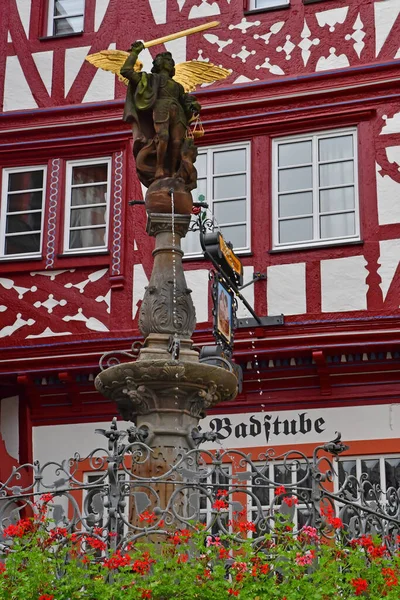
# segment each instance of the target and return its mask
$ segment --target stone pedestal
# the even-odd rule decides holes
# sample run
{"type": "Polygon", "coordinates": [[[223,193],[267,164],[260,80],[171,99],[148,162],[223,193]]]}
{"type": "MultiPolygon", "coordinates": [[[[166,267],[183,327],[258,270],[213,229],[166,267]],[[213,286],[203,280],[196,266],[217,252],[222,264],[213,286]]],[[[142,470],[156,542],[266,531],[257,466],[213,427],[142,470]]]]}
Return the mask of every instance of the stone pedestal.
{"type": "MultiPolygon", "coordinates": [[[[134,422],[144,436],[143,441],[152,449],[151,460],[135,467],[135,474],[148,478],[158,477],[169,470],[171,465],[176,464],[184,453],[195,447],[192,433],[210,406],[235,397],[237,392],[237,378],[230,370],[199,362],[199,355],[192,347],[191,336],[196,325],[195,312],[189,289],[186,284],[182,263],[181,238],[186,235],[190,222],[191,214],[177,214],[157,213],[148,215],[147,232],[156,238],[153,272],[140,309],[139,326],[146,340],[135,362],[120,364],[110,367],[98,375],[95,383],[98,390],[107,397],[115,401],[123,418],[134,422]]],[[[174,485],[153,483],[154,489],[157,493],[162,509],[167,506],[174,492],[174,485]]],[[[180,513],[184,510],[181,497],[173,500],[174,509],[180,513]]],[[[134,523],[134,514],[130,520],[134,523]]]]}

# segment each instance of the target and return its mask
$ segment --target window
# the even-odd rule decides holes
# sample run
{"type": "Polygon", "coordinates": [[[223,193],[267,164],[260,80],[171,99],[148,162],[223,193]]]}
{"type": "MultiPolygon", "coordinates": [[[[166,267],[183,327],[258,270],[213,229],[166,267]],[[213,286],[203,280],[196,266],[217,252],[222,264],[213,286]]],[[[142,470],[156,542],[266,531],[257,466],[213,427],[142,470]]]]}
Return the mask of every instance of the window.
{"type": "Polygon", "coordinates": [[[265,9],[272,8],[281,8],[285,6],[290,6],[290,0],[249,0],[249,10],[265,9]]]}
{"type": "Polygon", "coordinates": [[[73,33],[82,32],[84,28],[84,10],[85,0],[49,0],[48,15],[48,36],[56,36],[67,35],[73,33]]]}
{"type": "MultiPolygon", "coordinates": [[[[299,502],[298,504],[293,504],[293,522],[296,528],[301,529],[304,525],[308,524],[308,518],[309,510],[305,502],[310,499],[311,479],[307,470],[307,465],[293,461],[293,464],[289,461],[287,464],[271,462],[263,465],[258,465],[259,470],[261,471],[263,476],[259,476],[255,475],[252,480],[252,491],[257,500],[254,498],[250,498],[251,505],[248,508],[251,515],[251,520],[255,521],[260,515],[260,504],[262,510],[263,516],[268,520],[271,505],[273,505],[275,511],[279,511],[280,505],[276,504],[275,496],[276,486],[268,484],[268,480],[280,486],[284,486],[287,492],[287,496],[281,496],[284,498],[293,494],[299,502]],[[302,498],[304,503],[301,503],[302,498]]],[[[260,528],[258,534],[265,533],[262,521],[259,521],[260,528]]]]}
{"type": "MultiPolygon", "coordinates": [[[[227,241],[231,241],[236,252],[250,250],[250,143],[210,147],[206,149],[201,149],[195,165],[198,172],[198,182],[197,189],[192,192],[194,201],[205,200],[213,213],[215,222],[227,241]]],[[[186,256],[197,256],[202,254],[198,232],[189,232],[182,242],[182,246],[186,256]]]]}
{"type": "Polygon", "coordinates": [[[317,134],[278,139],[273,142],[273,229],[274,246],[276,249],[328,244],[339,240],[350,241],[359,239],[358,189],[357,180],[357,137],[355,128],[317,134]]]}
{"type": "Polygon", "coordinates": [[[3,174],[3,187],[2,191],[0,236],[1,244],[0,257],[26,257],[40,256],[42,244],[42,229],[44,206],[46,168],[42,166],[19,169],[4,169],[3,174]]]}
{"type": "Polygon", "coordinates": [[[67,163],[66,178],[66,190],[64,240],[64,252],[97,251],[107,248],[110,186],[111,158],[106,158],[87,161],[72,161],[67,163]]]}
{"type": "MultiPolygon", "coordinates": [[[[338,464],[338,479],[335,484],[341,487],[345,484],[346,477],[351,476],[360,481],[361,475],[366,473],[368,482],[372,485],[379,485],[384,492],[390,487],[400,491],[400,456],[370,456],[372,457],[352,458],[347,458],[339,459],[338,464]]],[[[357,497],[357,490],[355,485],[355,481],[350,479],[346,484],[345,488],[349,495],[355,498],[357,497]]],[[[383,504],[386,499],[383,497],[383,504]]],[[[366,499],[368,501],[368,492],[366,499]]]]}

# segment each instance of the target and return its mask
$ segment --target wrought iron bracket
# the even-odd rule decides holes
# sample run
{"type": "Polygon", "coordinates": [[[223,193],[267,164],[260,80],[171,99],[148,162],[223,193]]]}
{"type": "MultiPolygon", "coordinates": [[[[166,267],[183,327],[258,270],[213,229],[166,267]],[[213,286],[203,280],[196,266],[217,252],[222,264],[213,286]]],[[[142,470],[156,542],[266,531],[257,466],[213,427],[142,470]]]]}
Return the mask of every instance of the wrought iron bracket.
{"type": "Polygon", "coordinates": [[[258,320],[251,318],[243,318],[237,320],[237,328],[240,329],[247,328],[264,327],[280,325],[284,325],[284,315],[278,315],[275,316],[258,317],[258,320]]]}

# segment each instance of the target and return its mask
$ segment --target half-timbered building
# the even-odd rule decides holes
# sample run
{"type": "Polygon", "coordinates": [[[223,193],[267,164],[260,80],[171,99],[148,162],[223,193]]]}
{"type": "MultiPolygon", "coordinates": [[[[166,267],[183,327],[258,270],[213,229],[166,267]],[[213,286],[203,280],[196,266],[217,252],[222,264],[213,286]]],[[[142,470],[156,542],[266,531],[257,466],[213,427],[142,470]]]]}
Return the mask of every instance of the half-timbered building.
{"type": "MultiPolygon", "coordinates": [[[[197,162],[199,181],[195,196],[204,196],[224,237],[232,242],[244,265],[245,283],[256,273],[266,274],[243,291],[259,316],[284,314],[284,325],[242,328],[236,332],[234,357],[244,370],[244,389],[234,402],[215,408],[203,425],[218,432],[223,446],[247,449],[255,454],[269,446],[285,449],[295,446],[307,453],[317,442],[331,439],[339,429],[350,448],[341,466],[342,473],[367,471],[383,485],[400,483],[400,98],[400,0],[67,0],[2,0],[0,7],[0,392],[0,481],[14,465],[34,459],[64,458],[76,450],[84,454],[95,444],[95,423],[109,421],[117,409],[94,390],[93,382],[103,352],[128,349],[139,339],[138,310],[151,269],[152,240],[145,234],[145,207],[127,202],[142,199],[142,189],[134,173],[130,128],[121,119],[126,88],[114,75],[94,68],[84,57],[106,48],[128,49],[135,39],[149,40],[217,19],[220,27],[143,51],[144,69],[149,69],[156,53],[168,48],[177,62],[188,60],[210,61],[233,71],[226,80],[198,89],[205,131],[197,162]]],[[[210,266],[201,255],[197,234],[191,232],[185,241],[185,270],[197,312],[196,345],[213,344],[208,271],[210,266]]],[[[249,316],[239,303],[239,318],[249,316]]]]}

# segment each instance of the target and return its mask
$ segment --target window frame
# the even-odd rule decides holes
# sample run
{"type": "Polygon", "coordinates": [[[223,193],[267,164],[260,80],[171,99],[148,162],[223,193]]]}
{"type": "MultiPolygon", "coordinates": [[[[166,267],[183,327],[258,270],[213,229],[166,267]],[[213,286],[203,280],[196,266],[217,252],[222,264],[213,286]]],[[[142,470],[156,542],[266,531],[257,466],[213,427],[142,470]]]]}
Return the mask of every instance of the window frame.
{"type": "Polygon", "coordinates": [[[260,7],[255,6],[257,0],[247,0],[246,13],[252,13],[265,12],[277,10],[290,8],[291,4],[290,0],[274,0],[278,3],[275,5],[260,7]]]}
{"type": "MultiPolygon", "coordinates": [[[[294,135],[272,138],[272,145],[272,251],[297,250],[311,248],[318,248],[326,246],[347,244],[361,241],[359,185],[358,126],[333,129],[328,129],[294,135]],[[354,212],[355,220],[355,235],[327,238],[316,238],[316,229],[320,233],[319,219],[322,213],[319,209],[319,192],[321,188],[319,184],[318,168],[320,164],[345,162],[347,159],[337,159],[330,161],[318,161],[318,139],[339,137],[352,134],[353,138],[354,185],[354,206],[353,210],[329,211],[330,215],[354,212]],[[279,243],[279,219],[278,162],[278,151],[280,143],[307,141],[312,140],[312,196],[313,240],[279,243]]],[[[345,187],[350,184],[344,184],[336,187],[345,187]]],[[[294,190],[286,193],[295,193],[298,191],[294,190]]],[[[323,189],[330,189],[328,185],[323,189]]],[[[301,219],[301,214],[296,216],[301,219]]]]}
{"type": "MultiPolygon", "coordinates": [[[[32,165],[24,167],[18,167],[2,168],[2,175],[0,222],[0,258],[2,261],[7,260],[21,260],[42,258],[43,254],[44,223],[46,210],[47,194],[47,164],[42,165],[32,165]],[[5,254],[6,231],[7,215],[7,207],[8,185],[10,174],[15,173],[31,172],[33,171],[43,171],[42,204],[41,212],[40,239],[40,247],[38,252],[31,253],[5,254]]],[[[21,212],[34,212],[32,211],[18,211],[21,212]]],[[[20,190],[23,192],[29,190],[20,190]]]]}
{"type": "MultiPolygon", "coordinates": [[[[381,489],[384,494],[387,490],[385,462],[387,460],[396,459],[400,459],[400,453],[391,453],[387,454],[380,454],[350,455],[345,455],[337,458],[336,463],[338,466],[340,462],[356,461],[356,477],[359,481],[362,473],[362,461],[375,460],[379,460],[380,481],[381,489]]],[[[334,492],[337,493],[340,488],[339,471],[339,467],[337,466],[337,472],[334,478],[334,492]]]]}
{"type": "Polygon", "coordinates": [[[83,12],[75,14],[74,13],[63,16],[57,17],[54,15],[55,3],[58,0],[48,0],[47,11],[46,33],[47,37],[57,38],[66,36],[71,35],[78,35],[84,32],[85,26],[85,22],[86,2],[87,1],[83,0],[83,12]],[[55,33],[54,22],[58,20],[78,16],[82,16],[83,20],[82,25],[82,31],[64,33],[60,34],[55,33]]]}
{"type": "MultiPolygon", "coordinates": [[[[63,244],[62,251],[63,255],[97,254],[108,250],[109,246],[110,216],[111,212],[110,208],[111,202],[111,185],[112,181],[111,177],[112,171],[112,156],[89,159],[75,159],[65,161],[65,191],[63,244]],[[79,165],[83,166],[100,164],[107,163],[107,190],[105,220],[105,244],[102,246],[69,249],[69,240],[71,228],[71,208],[72,186],[72,168],[79,165]]],[[[91,226],[84,227],[83,225],[82,229],[87,229],[91,226]]]]}
{"type": "MultiPolygon", "coordinates": [[[[234,247],[235,253],[239,255],[247,254],[251,252],[251,177],[251,140],[236,142],[199,147],[198,155],[206,155],[207,174],[206,179],[206,201],[213,216],[214,216],[214,204],[229,202],[236,198],[226,198],[214,201],[213,196],[213,181],[214,177],[228,175],[245,174],[246,178],[246,193],[245,197],[246,205],[246,218],[245,222],[246,230],[246,246],[239,248],[234,247]],[[232,150],[235,149],[246,149],[246,160],[245,171],[236,172],[227,174],[221,173],[214,175],[213,168],[213,157],[215,151],[232,150]]],[[[203,258],[203,252],[185,252],[183,259],[188,259],[203,258]]],[[[219,229],[220,227],[240,225],[244,223],[238,223],[225,224],[217,223],[215,228],[219,229]]],[[[191,192],[195,195],[197,188],[191,192]]],[[[199,176],[198,179],[203,179],[199,176]]]]}

